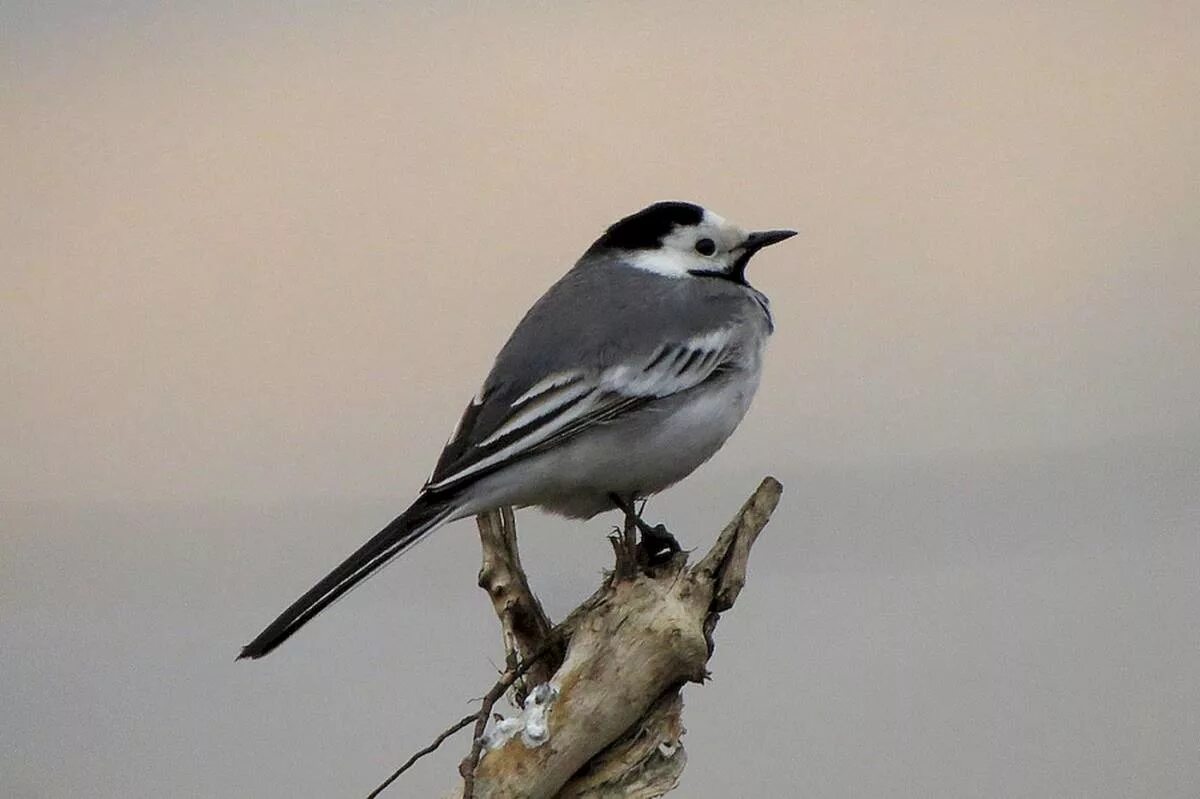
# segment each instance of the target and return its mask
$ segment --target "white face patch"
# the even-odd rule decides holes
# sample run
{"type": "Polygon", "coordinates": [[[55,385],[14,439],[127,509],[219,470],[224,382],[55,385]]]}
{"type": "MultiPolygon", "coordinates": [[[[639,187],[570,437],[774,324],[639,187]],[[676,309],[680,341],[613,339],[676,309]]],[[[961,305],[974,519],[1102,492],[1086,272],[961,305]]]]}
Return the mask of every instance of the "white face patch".
{"type": "Polygon", "coordinates": [[[624,255],[627,263],[633,267],[671,278],[691,277],[691,271],[725,272],[730,271],[740,252],[735,252],[747,238],[747,231],[706,209],[700,223],[694,226],[678,226],[664,238],[661,247],[651,250],[626,251],[624,255]],[[717,249],[710,255],[705,255],[696,249],[697,242],[709,238],[717,249]]]}

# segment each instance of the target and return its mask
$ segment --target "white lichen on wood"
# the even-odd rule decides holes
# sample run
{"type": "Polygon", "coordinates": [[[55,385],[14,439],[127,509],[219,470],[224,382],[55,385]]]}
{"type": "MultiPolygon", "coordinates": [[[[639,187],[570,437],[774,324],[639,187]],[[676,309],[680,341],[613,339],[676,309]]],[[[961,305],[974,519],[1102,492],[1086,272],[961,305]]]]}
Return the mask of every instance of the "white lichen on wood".
{"type": "Polygon", "coordinates": [[[494,726],[486,735],[484,741],[484,748],[489,751],[504,746],[510,741],[518,738],[525,747],[536,747],[545,743],[549,736],[549,722],[548,718],[557,695],[557,689],[549,683],[543,683],[535,688],[525,699],[520,713],[511,717],[499,719],[494,726]]]}

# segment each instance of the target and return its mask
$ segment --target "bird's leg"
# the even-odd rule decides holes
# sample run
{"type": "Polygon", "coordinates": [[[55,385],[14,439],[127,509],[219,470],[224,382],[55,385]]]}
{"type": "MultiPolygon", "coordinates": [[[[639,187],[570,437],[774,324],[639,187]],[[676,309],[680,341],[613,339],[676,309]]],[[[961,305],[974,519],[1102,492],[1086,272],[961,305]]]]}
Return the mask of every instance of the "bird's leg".
{"type": "Polygon", "coordinates": [[[638,565],[636,536],[637,524],[637,517],[632,508],[613,498],[616,504],[624,513],[624,525],[615,529],[609,539],[613,547],[616,559],[613,578],[617,581],[632,579],[637,572],[638,565]]]}
{"type": "MultiPolygon", "coordinates": [[[[610,494],[610,498],[619,509],[625,514],[627,530],[631,521],[641,533],[643,549],[650,560],[654,560],[665,554],[673,554],[682,550],[674,536],[661,524],[651,526],[642,519],[639,511],[635,510],[633,503],[615,494],[610,494]]],[[[646,503],[643,501],[642,511],[646,503]]]]}

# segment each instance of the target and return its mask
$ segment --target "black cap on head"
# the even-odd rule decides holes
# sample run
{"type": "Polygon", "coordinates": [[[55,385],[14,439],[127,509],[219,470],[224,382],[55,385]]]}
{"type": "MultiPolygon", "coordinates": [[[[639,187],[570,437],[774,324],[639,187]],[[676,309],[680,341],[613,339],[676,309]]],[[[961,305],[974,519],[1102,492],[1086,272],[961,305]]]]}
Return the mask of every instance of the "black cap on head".
{"type": "Polygon", "coordinates": [[[703,220],[704,208],[691,203],[675,201],[665,201],[656,203],[616,222],[592,245],[592,249],[618,249],[627,250],[654,249],[660,246],[662,241],[675,227],[697,225],[703,220]]]}

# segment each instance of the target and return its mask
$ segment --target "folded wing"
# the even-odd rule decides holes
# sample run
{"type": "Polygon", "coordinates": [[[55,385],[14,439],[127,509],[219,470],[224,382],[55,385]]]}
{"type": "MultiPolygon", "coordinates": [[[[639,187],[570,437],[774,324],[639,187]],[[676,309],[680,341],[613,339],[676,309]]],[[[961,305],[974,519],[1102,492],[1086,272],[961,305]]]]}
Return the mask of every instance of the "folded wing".
{"type": "Polygon", "coordinates": [[[489,386],[466,409],[424,490],[435,493],[454,489],[517,460],[528,457],[592,427],[608,422],[652,401],[687,390],[706,381],[726,360],[733,335],[730,329],[718,329],[686,340],[665,344],[642,358],[600,369],[563,371],[544,376],[528,386],[489,386]]]}

